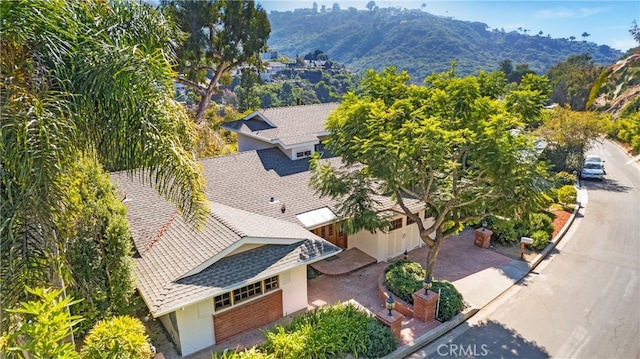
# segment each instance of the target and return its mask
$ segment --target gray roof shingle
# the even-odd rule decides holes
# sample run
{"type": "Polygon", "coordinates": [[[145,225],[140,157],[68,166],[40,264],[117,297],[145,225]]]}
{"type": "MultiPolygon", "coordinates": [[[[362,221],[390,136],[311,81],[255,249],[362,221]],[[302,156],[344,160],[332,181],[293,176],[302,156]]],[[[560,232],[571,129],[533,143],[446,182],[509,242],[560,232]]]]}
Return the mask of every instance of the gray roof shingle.
{"type": "MultiPolygon", "coordinates": [[[[329,198],[320,198],[308,185],[311,176],[308,158],[292,160],[277,148],[269,148],[200,160],[207,183],[207,197],[212,203],[210,216],[200,231],[196,231],[179,216],[173,206],[158,195],[154,189],[145,185],[141,177],[130,177],[123,173],[112,173],[112,180],[126,193],[128,210],[127,215],[135,245],[140,255],[136,260],[135,274],[140,292],[154,315],[161,315],[179,306],[206,298],[237,285],[273,275],[292,266],[312,262],[341,250],[303,227],[295,215],[327,207],[335,212],[335,201],[329,198]],[[289,244],[269,244],[213,261],[217,257],[223,256],[227,249],[247,237],[291,240],[289,244]]],[[[271,131],[278,139],[324,132],[324,119],[338,104],[324,104],[264,110],[265,114],[277,127],[258,131],[271,131]]],[[[340,159],[325,152],[326,158],[322,160],[338,168],[341,164],[340,159]]],[[[265,122],[247,124],[237,120],[233,126],[251,126],[255,129],[265,127],[265,122]]],[[[389,208],[393,205],[388,197],[380,197],[382,208],[389,208]]]]}
{"type": "Polygon", "coordinates": [[[317,135],[325,132],[325,122],[330,113],[337,108],[338,103],[313,104],[312,105],[271,108],[260,111],[273,125],[272,126],[262,120],[256,115],[224,124],[222,127],[233,131],[261,137],[272,143],[279,141],[285,146],[291,146],[302,143],[319,141],[317,135]]]}
{"type": "MultiPolygon", "coordinates": [[[[295,266],[313,261],[340,251],[337,247],[322,239],[293,221],[288,221],[251,212],[220,203],[212,203],[210,216],[199,231],[183,221],[174,208],[153,190],[135,178],[131,178],[123,173],[114,173],[111,178],[127,196],[127,214],[133,238],[140,257],[135,259],[136,263],[134,271],[139,291],[154,315],[160,315],[171,309],[209,297],[237,283],[266,277],[295,266]],[[196,268],[205,265],[222,252],[247,237],[286,240],[290,240],[290,244],[266,245],[220,259],[198,273],[185,277],[196,268]],[[251,266],[244,262],[250,258],[251,266]]],[[[229,177],[218,172],[218,177],[229,177]]],[[[236,204],[243,203],[230,201],[236,204]]]]}

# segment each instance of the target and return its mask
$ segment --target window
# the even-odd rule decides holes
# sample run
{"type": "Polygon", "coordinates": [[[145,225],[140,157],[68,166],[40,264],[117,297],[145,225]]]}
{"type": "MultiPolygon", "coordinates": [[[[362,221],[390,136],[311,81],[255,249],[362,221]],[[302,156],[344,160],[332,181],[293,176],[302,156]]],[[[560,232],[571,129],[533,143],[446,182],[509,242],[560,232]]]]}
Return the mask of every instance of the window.
{"type": "Polygon", "coordinates": [[[296,158],[301,158],[311,156],[311,153],[313,153],[309,150],[305,151],[296,152],[296,158]]]}
{"type": "Polygon", "coordinates": [[[333,231],[334,233],[333,226],[334,225],[329,225],[328,228],[328,236],[331,237],[333,236],[333,231]]]}
{"type": "Polygon", "coordinates": [[[279,288],[279,276],[274,276],[264,280],[236,289],[231,292],[224,293],[214,297],[214,309],[215,311],[229,307],[241,302],[279,288]]]}
{"type": "Polygon", "coordinates": [[[402,227],[402,218],[400,218],[391,221],[391,230],[394,230],[402,227]]]}
{"type": "MultiPolygon", "coordinates": [[[[415,221],[411,218],[407,216],[406,222],[408,226],[409,225],[415,223],[415,221]]],[[[416,215],[419,219],[419,213],[414,213],[414,215],[416,215]]]]}
{"type": "Polygon", "coordinates": [[[214,298],[214,309],[217,310],[228,307],[232,305],[231,300],[230,293],[228,292],[223,294],[219,295],[214,298]]]}
{"type": "Polygon", "coordinates": [[[269,278],[264,281],[265,292],[267,292],[271,290],[277,289],[279,286],[278,276],[274,276],[274,277],[269,278]]]}
{"type": "Polygon", "coordinates": [[[262,293],[262,289],[261,282],[257,282],[235,290],[233,291],[234,297],[234,304],[242,301],[256,296],[262,293]]]}

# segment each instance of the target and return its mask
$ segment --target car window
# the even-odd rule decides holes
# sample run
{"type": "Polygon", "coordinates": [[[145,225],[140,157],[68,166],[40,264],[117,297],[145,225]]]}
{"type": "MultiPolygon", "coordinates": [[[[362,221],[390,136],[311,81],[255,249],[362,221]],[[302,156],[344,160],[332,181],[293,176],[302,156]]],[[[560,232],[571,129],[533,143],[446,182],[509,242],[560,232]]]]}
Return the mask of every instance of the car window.
{"type": "Polygon", "coordinates": [[[584,168],[587,169],[601,169],[601,165],[599,163],[593,162],[587,162],[584,164],[584,168]]]}

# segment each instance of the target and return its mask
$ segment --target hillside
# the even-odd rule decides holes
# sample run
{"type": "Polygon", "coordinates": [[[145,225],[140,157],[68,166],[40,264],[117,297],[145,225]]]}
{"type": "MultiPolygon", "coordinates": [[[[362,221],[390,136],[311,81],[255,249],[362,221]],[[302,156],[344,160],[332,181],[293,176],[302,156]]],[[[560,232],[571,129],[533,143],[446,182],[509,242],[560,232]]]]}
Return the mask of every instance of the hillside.
{"type": "Polygon", "coordinates": [[[510,59],[516,64],[526,62],[530,68],[538,73],[544,73],[555,63],[565,60],[569,55],[587,53],[599,64],[608,64],[614,62],[622,56],[622,52],[609,47],[578,39],[557,39],[550,36],[491,29],[484,23],[463,21],[434,15],[418,10],[400,10],[396,8],[379,8],[373,11],[350,9],[337,12],[315,12],[311,9],[293,12],[272,12],[268,15],[272,30],[268,44],[270,48],[290,57],[303,54],[319,49],[323,51],[332,59],[345,64],[354,71],[359,72],[369,68],[380,70],[388,66],[394,66],[407,71],[416,79],[421,79],[432,72],[447,70],[453,60],[457,60],[457,73],[462,74],[475,73],[480,70],[496,70],[503,59],[510,59]]]}

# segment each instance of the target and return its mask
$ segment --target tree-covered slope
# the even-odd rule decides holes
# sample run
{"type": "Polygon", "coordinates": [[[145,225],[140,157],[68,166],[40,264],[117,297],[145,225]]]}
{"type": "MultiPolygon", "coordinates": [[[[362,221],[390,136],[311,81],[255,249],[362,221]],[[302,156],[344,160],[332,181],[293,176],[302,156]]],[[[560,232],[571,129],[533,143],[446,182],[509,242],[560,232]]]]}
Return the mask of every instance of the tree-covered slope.
{"type": "MultiPolygon", "coordinates": [[[[547,34],[522,33],[489,28],[485,23],[463,21],[437,16],[418,10],[400,10],[396,8],[379,8],[372,11],[350,9],[337,12],[315,12],[311,10],[294,12],[272,12],[268,15],[272,30],[268,43],[270,48],[291,57],[319,49],[328,54],[330,58],[345,64],[357,72],[372,68],[378,71],[388,66],[395,66],[399,69],[408,71],[416,81],[433,72],[446,71],[454,59],[458,62],[457,73],[468,74],[483,70],[496,70],[503,59],[511,59],[515,63],[528,63],[530,68],[541,74],[558,62],[563,61],[571,54],[589,54],[597,64],[607,64],[619,59],[622,53],[605,45],[600,45],[579,39],[556,39],[547,34]]],[[[576,38],[581,36],[577,29],[576,38]]]]}

